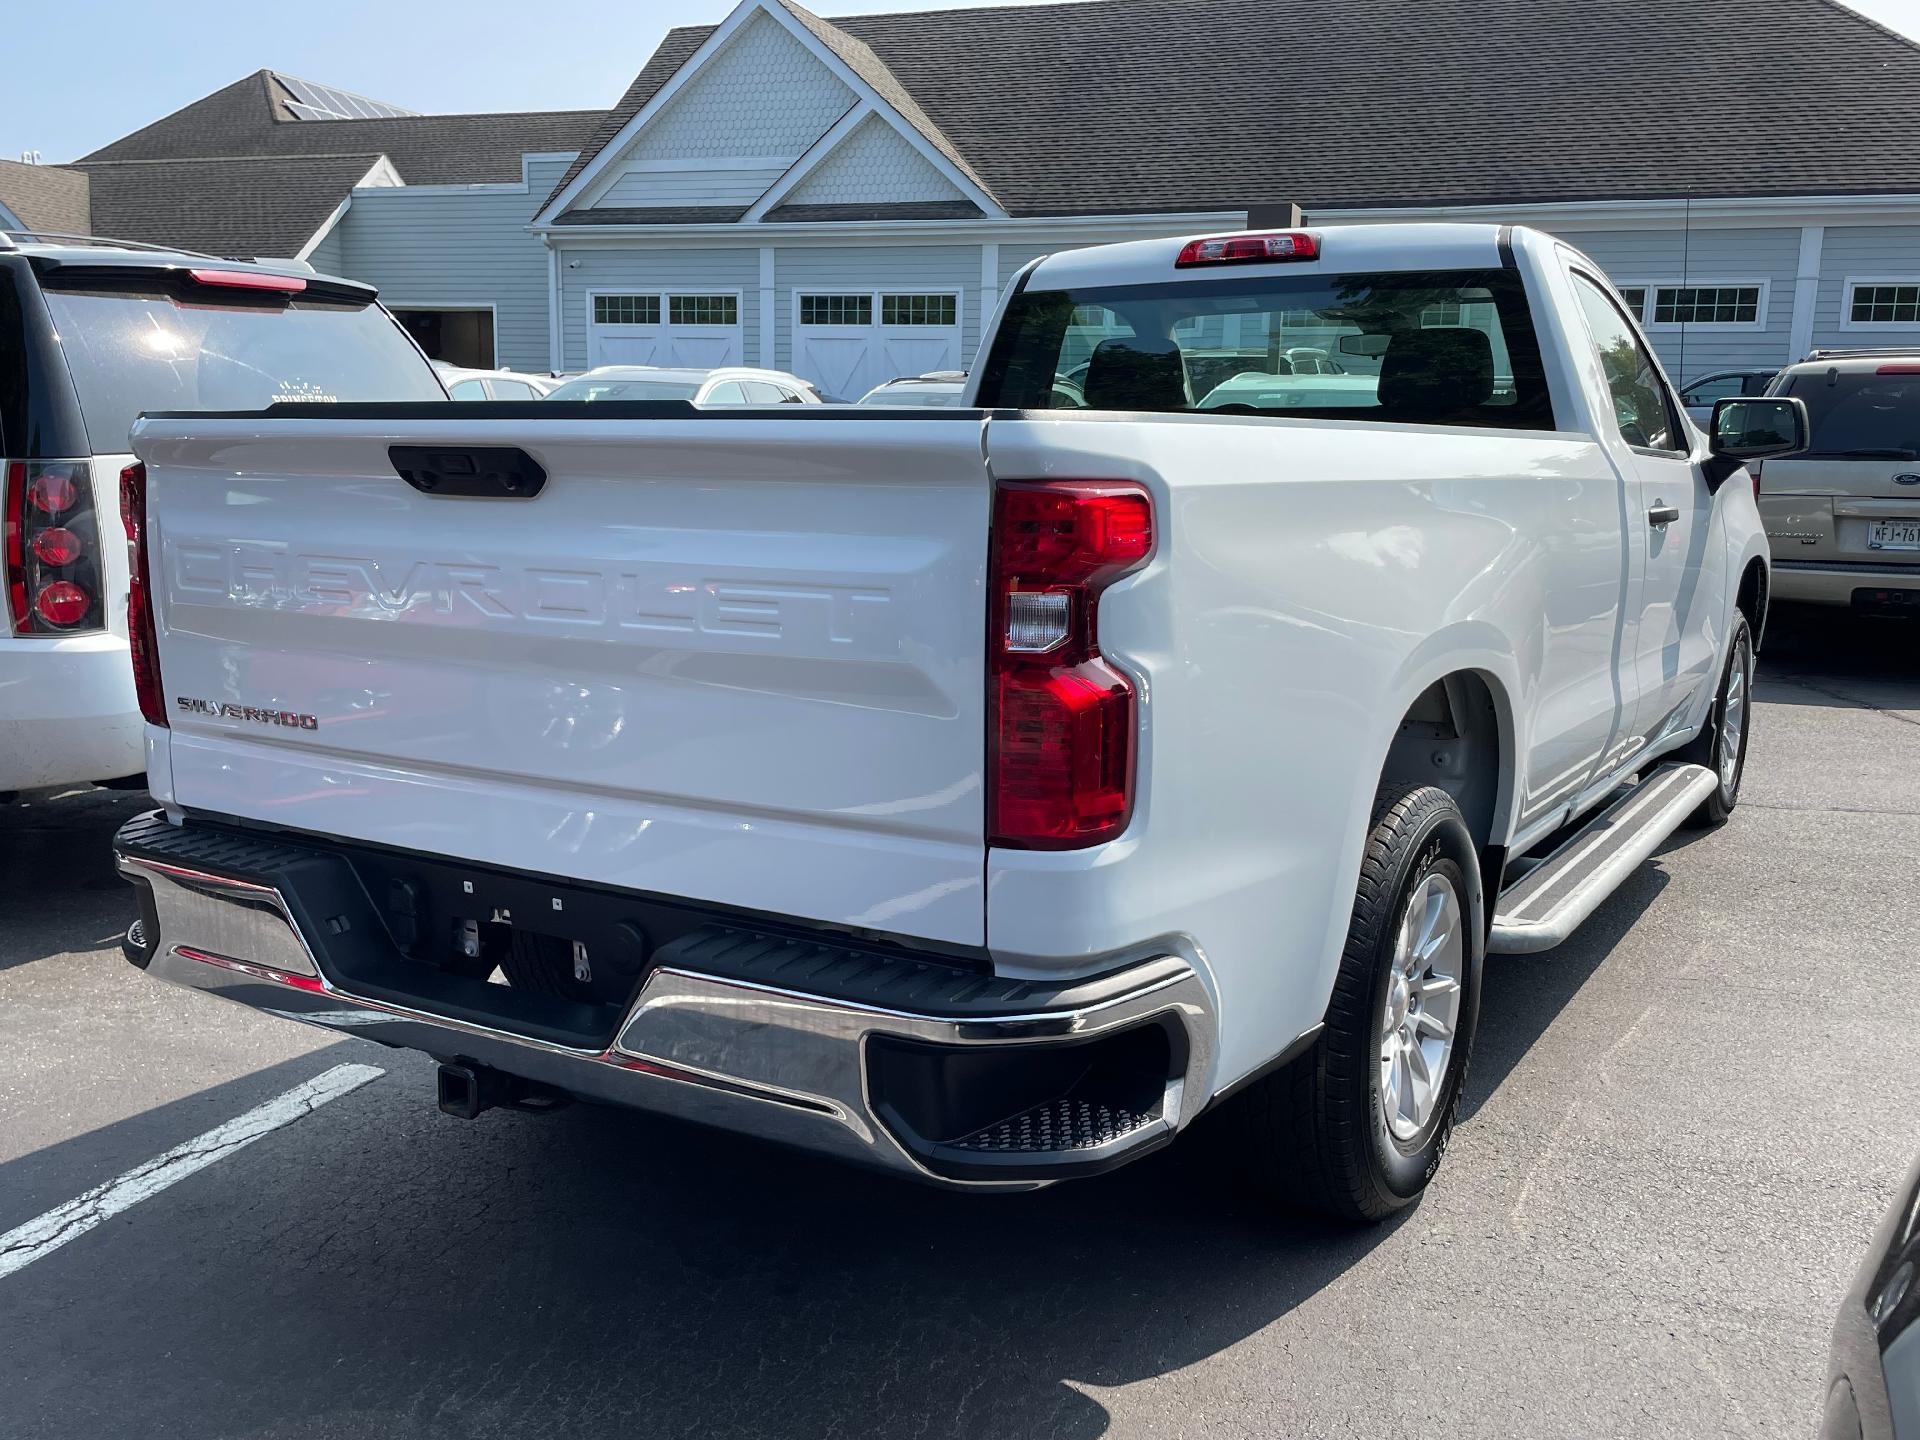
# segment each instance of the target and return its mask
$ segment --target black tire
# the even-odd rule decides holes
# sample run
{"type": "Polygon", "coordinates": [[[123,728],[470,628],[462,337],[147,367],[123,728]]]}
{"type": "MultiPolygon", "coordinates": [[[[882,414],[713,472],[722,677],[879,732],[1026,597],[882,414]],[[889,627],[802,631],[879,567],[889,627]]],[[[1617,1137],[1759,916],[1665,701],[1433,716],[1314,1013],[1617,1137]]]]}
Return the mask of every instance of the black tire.
{"type": "Polygon", "coordinates": [[[1754,654],[1749,625],[1743,613],[1736,611],[1725,664],[1706,726],[1680,754],[1680,759],[1704,766],[1716,773],[1716,788],[1683,823],[1692,829],[1709,829],[1725,824],[1737,804],[1747,756],[1752,712],[1752,687],[1754,654]],[[1720,772],[1723,749],[1728,733],[1725,726],[1729,688],[1738,667],[1743,667],[1746,688],[1745,703],[1741,704],[1737,727],[1738,751],[1730,778],[1720,772]]]}
{"type": "Polygon", "coordinates": [[[1256,1182],[1283,1202],[1351,1223],[1379,1222],[1417,1200],[1437,1169],[1452,1134],[1477,1023],[1484,944],[1484,905],[1475,843],[1452,797],[1436,787],[1385,786],[1378,793],[1347,938],[1321,1035],[1306,1055],[1252,1085],[1240,1104],[1244,1156],[1256,1182]],[[1380,1074],[1384,1016],[1401,922],[1416,891],[1436,873],[1455,888],[1464,934],[1459,1004],[1450,1056],[1432,1112],[1416,1134],[1401,1140],[1387,1126],[1380,1074]]]}

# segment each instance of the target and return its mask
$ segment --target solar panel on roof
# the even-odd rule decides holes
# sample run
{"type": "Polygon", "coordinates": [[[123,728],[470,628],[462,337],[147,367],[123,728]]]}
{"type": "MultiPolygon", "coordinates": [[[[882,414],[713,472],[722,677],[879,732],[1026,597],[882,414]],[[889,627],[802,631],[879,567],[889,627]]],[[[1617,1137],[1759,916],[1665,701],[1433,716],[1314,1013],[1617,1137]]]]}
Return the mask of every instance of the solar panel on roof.
{"type": "Polygon", "coordinates": [[[298,119],[323,119],[327,120],[406,117],[418,113],[350,92],[275,72],[278,80],[293,98],[286,107],[298,119]]]}

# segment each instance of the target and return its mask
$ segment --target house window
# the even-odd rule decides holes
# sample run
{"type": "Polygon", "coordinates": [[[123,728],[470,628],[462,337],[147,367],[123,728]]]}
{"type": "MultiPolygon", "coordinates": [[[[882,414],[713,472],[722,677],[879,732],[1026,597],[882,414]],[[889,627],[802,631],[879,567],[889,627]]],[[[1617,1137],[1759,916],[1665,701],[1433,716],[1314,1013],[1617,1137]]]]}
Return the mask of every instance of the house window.
{"type": "Polygon", "coordinates": [[[1855,283],[1851,287],[1847,314],[1850,324],[1878,324],[1920,325],[1920,281],[1910,283],[1855,283]]]}
{"type": "Polygon", "coordinates": [[[1421,324],[1423,328],[1459,327],[1462,323],[1462,306],[1457,303],[1441,303],[1426,307],[1421,313],[1421,324]]]}
{"type": "Polygon", "coordinates": [[[1757,325],[1760,319],[1761,287],[1757,285],[1726,285],[1722,286],[1661,286],[1655,288],[1653,318],[1656,325],[1712,324],[1721,325],[1757,325]]]}
{"type": "Polygon", "coordinates": [[[837,325],[866,326],[872,323],[873,302],[871,295],[855,294],[802,294],[799,298],[799,320],[802,325],[837,325]]]}
{"type": "Polygon", "coordinates": [[[1642,285],[1616,286],[1624,304],[1634,318],[1644,323],[1645,319],[1648,287],[1642,285]]]}
{"type": "Polygon", "coordinates": [[[668,300],[669,322],[675,326],[690,325],[732,326],[738,324],[738,302],[736,297],[729,295],[669,295],[668,300]]]}
{"type": "Polygon", "coordinates": [[[956,297],[949,294],[889,294],[882,297],[881,324],[908,326],[951,326],[956,323],[957,307],[956,297]]]}
{"type": "Polygon", "coordinates": [[[660,321],[660,299],[657,295],[635,294],[601,294],[593,296],[593,321],[597,324],[622,324],[657,325],[660,321]]]}

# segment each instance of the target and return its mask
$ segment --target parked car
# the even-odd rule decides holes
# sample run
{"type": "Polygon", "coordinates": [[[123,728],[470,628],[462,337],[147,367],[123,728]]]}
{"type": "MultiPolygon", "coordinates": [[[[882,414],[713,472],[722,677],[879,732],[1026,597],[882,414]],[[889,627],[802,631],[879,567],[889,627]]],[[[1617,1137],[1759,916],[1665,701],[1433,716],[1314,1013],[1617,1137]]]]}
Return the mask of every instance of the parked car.
{"type": "Polygon", "coordinates": [[[1378,1220],[1421,1194],[1448,1144],[1479,1009],[1483,955],[1556,945],[1682,823],[1723,823],[1739,800],[1768,554],[1742,461],[1791,450],[1805,424],[1798,399],[1723,400],[1710,449],[1596,266],[1526,228],[1387,224],[1094,247],[1045,257],[1020,271],[965,400],[902,431],[856,415],[615,416],[553,397],[538,423],[341,406],[145,419],[133,515],[148,576],[133,611],[162,810],[125,826],[115,848],[141,899],[127,954],[152,976],[441,1058],[440,1105],[462,1117],[530,1096],[570,1095],[675,1113],[959,1188],[1022,1188],[1102,1171],[1154,1149],[1230,1095],[1246,1161],[1280,1193],[1350,1220],[1378,1220]],[[1373,402],[1196,410],[1176,333],[1195,315],[1230,312],[1264,328],[1347,329],[1373,402]],[[1086,354],[1079,414],[1037,416],[1086,354]],[[1475,326],[1422,328],[1436,303],[1473,313],[1475,326]],[[1108,311],[1091,346],[1076,316],[1108,311]]]}
{"type": "Polygon", "coordinates": [[[458,401],[507,400],[525,401],[544,398],[562,382],[545,376],[507,370],[478,370],[436,365],[451,398],[458,401]]]}
{"type": "Polygon", "coordinates": [[[1718,400],[1731,397],[1765,395],[1780,367],[1717,371],[1698,378],[1682,387],[1681,400],[1690,418],[1702,426],[1708,423],[1713,406],[1718,400]]]}
{"type": "Polygon", "coordinates": [[[1813,429],[1806,453],[1768,462],[1756,478],[1760,508],[1772,548],[1776,599],[1920,617],[1920,349],[1901,351],[1821,351],[1779,373],[1769,393],[1803,400],[1813,429]]]}
{"type": "Polygon", "coordinates": [[[260,406],[278,400],[445,399],[445,393],[419,350],[364,286],[295,267],[250,264],[112,241],[45,237],[0,233],[0,497],[5,523],[5,599],[0,601],[0,792],[85,782],[136,784],[146,764],[125,628],[126,550],[122,542],[119,476],[129,462],[128,431],[141,410],[260,406]]]}
{"type": "Polygon", "coordinates": [[[707,369],[619,365],[598,367],[560,385],[548,394],[550,399],[577,401],[639,401],[684,400],[700,407],[749,406],[823,403],[811,384],[787,372],[744,367],[728,367],[707,369]]]}
{"type": "Polygon", "coordinates": [[[1827,1388],[1819,1440],[1916,1440],[1920,1435],[1920,1265],[1920,1161],[1907,1174],[1879,1226],[1841,1306],[1832,1331],[1827,1388]]]}
{"type": "Polygon", "coordinates": [[[967,376],[965,371],[938,371],[916,376],[903,376],[883,383],[868,391],[857,403],[865,405],[953,407],[962,403],[967,376]]]}

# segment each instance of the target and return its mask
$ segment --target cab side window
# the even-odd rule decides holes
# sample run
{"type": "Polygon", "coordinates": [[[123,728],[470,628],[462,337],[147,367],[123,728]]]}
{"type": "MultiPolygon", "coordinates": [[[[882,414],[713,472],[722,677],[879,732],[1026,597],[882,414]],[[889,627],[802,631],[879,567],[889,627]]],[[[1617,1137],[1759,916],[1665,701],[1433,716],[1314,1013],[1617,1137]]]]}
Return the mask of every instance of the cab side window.
{"type": "Polygon", "coordinates": [[[1575,288],[1612,397],[1615,418],[1622,438],[1634,448],[1676,452],[1684,451],[1687,447],[1657,367],[1629,323],[1611,298],[1587,276],[1574,274],[1575,288]]]}
{"type": "Polygon", "coordinates": [[[1743,377],[1737,374],[1711,377],[1696,383],[1683,392],[1683,403],[1692,406],[1707,406],[1722,398],[1728,398],[1751,392],[1743,390],[1743,377]]]}

